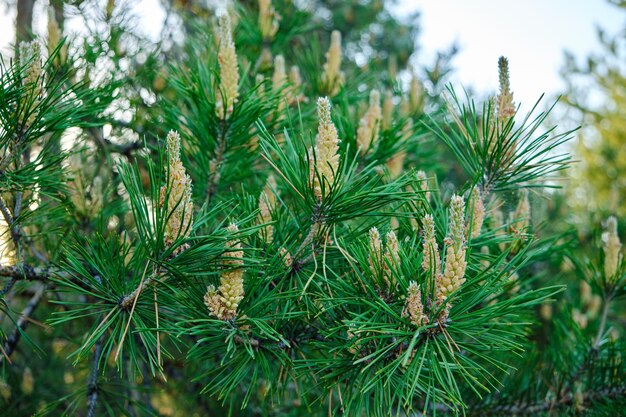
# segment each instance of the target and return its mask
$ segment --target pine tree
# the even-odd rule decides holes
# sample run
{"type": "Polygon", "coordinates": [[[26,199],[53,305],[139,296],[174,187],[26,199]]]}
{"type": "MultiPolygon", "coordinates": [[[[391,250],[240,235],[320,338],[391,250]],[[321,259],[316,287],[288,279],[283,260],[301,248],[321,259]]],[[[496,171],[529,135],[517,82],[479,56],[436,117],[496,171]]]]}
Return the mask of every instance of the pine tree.
{"type": "Polygon", "coordinates": [[[49,54],[43,53],[39,40],[19,46],[17,59],[1,61],[0,145],[3,149],[0,210],[4,223],[0,302],[0,407],[6,415],[155,416],[204,415],[476,415],[616,413],[626,404],[620,321],[626,278],[626,265],[616,217],[608,217],[596,242],[583,248],[576,235],[546,226],[540,202],[554,195],[554,178],[567,170],[571,158],[560,150],[573,132],[544,127],[550,112],[518,113],[508,75],[516,66],[505,59],[485,64],[500,81],[500,91],[480,107],[450,87],[440,95],[444,58],[422,78],[408,64],[407,44],[382,47],[394,39],[401,40],[416,28],[393,19],[380,1],[348,3],[330,11],[331,2],[317,2],[319,13],[288,1],[240,2],[218,12],[190,2],[174,2],[170,11],[182,19],[182,41],[153,48],[147,40],[135,38],[122,6],[111,0],[97,16],[105,31],[91,33],[83,44],[64,39],[51,23],[49,54]],[[369,33],[380,49],[367,48],[365,33],[369,33]],[[576,284],[576,290],[562,286],[561,276],[576,284]],[[411,82],[403,85],[396,76],[401,70],[411,82]],[[399,31],[397,39],[386,35],[391,29],[399,31]]]}
{"type": "MultiPolygon", "coordinates": [[[[574,208],[581,211],[580,217],[587,221],[586,213],[595,213],[591,221],[596,221],[611,214],[625,215],[626,209],[623,202],[626,197],[624,178],[626,167],[623,159],[619,157],[623,150],[626,128],[624,117],[626,113],[626,71],[623,67],[623,61],[626,53],[624,44],[626,40],[623,30],[614,35],[599,27],[597,37],[602,49],[589,55],[583,63],[579,63],[571,54],[566,54],[566,63],[562,71],[567,87],[565,99],[570,116],[577,123],[585,123],[578,136],[575,151],[576,155],[580,162],[573,170],[574,184],[573,190],[578,194],[594,194],[597,198],[577,199],[574,208]]],[[[625,15],[626,3],[613,0],[617,14],[625,15]]]]}

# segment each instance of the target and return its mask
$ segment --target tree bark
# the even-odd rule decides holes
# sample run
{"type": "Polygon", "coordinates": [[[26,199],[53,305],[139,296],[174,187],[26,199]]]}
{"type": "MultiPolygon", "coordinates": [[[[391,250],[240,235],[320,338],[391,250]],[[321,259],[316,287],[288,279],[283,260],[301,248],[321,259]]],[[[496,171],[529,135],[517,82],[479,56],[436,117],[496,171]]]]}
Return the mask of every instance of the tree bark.
{"type": "Polygon", "coordinates": [[[29,41],[33,40],[34,38],[32,27],[33,19],[33,12],[35,0],[17,0],[16,34],[16,48],[20,42],[29,41]]]}

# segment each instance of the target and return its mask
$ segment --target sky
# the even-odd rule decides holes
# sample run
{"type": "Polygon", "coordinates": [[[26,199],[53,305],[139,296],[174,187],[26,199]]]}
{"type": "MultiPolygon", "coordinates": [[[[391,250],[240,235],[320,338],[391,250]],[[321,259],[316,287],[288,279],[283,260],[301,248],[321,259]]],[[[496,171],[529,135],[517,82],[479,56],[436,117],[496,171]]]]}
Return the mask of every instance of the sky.
{"type": "Polygon", "coordinates": [[[461,49],[453,63],[455,71],[450,80],[455,87],[471,87],[480,94],[490,94],[498,89],[497,58],[503,55],[509,58],[511,85],[516,101],[524,103],[524,107],[532,106],[543,92],[552,97],[563,91],[564,85],[559,73],[564,61],[563,50],[570,50],[580,61],[591,52],[600,50],[595,30],[598,25],[611,34],[616,34],[626,26],[626,12],[603,0],[400,0],[394,12],[406,16],[408,11],[420,10],[421,33],[417,42],[421,49],[417,55],[418,63],[427,64],[432,62],[436,51],[445,49],[456,41],[461,49]]]}
{"type": "MultiPolygon", "coordinates": [[[[392,10],[400,16],[407,16],[409,11],[420,11],[421,32],[417,42],[420,48],[416,58],[419,65],[431,63],[436,52],[447,48],[455,41],[461,49],[453,62],[454,72],[450,80],[455,87],[471,88],[480,95],[492,94],[497,88],[497,58],[503,54],[509,58],[512,87],[516,100],[530,107],[543,92],[550,96],[555,96],[564,89],[558,70],[563,66],[563,52],[566,48],[581,60],[591,52],[599,50],[595,27],[599,25],[612,35],[626,26],[626,14],[603,0],[399,0],[392,10]]],[[[135,9],[142,19],[139,28],[147,34],[158,34],[165,15],[158,0],[139,0],[135,9]]],[[[46,33],[46,1],[38,0],[38,6],[35,11],[36,31],[46,33]]],[[[0,28],[12,28],[15,17],[13,10],[2,7],[0,11],[0,28]]],[[[13,30],[0,30],[0,52],[7,52],[14,37],[13,30]]]]}

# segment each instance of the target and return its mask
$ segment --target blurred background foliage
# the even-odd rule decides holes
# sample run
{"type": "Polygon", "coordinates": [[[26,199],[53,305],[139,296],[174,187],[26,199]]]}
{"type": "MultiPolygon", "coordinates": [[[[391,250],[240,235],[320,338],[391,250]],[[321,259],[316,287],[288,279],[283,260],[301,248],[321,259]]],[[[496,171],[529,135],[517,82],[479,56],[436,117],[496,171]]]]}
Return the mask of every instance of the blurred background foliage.
{"type": "MultiPolygon", "coordinates": [[[[598,354],[597,338],[603,289],[594,283],[591,263],[601,263],[601,223],[610,215],[618,216],[621,237],[626,227],[626,28],[616,35],[597,31],[603,47],[582,63],[568,54],[562,75],[568,86],[559,105],[574,125],[582,125],[570,149],[576,161],[564,175],[563,190],[530,193],[534,232],[550,244],[534,248],[537,261],[521,271],[528,279],[526,288],[566,284],[565,292],[552,304],[543,304],[534,311],[538,322],[525,344],[527,354],[510,360],[517,369],[530,369],[531,373],[513,373],[504,381],[497,399],[481,399],[468,392],[475,415],[526,413],[533,404],[548,404],[535,415],[552,415],[550,399],[565,401],[564,415],[607,415],[626,406],[623,393],[579,401],[576,396],[591,386],[624,387],[624,375],[611,375],[619,366],[602,362],[590,374],[587,366],[601,354],[615,362],[614,352],[624,352],[621,342],[626,324],[626,308],[623,297],[611,305],[611,345],[598,354]],[[514,403],[516,408],[497,408],[500,403],[514,403]]],[[[58,51],[54,65],[69,74],[67,84],[83,82],[107,95],[108,104],[97,120],[87,116],[80,123],[80,140],[72,144],[76,166],[81,168],[71,186],[83,189],[88,197],[97,186],[94,177],[114,185],[106,187],[111,205],[91,200],[75,201],[71,215],[78,235],[98,230],[105,234],[118,234],[129,221],[118,171],[107,169],[120,160],[136,163],[145,185],[150,184],[143,156],[158,148],[157,138],[165,136],[175,121],[171,114],[180,104],[181,91],[173,76],[197,71],[198,57],[206,57],[206,50],[216,47],[212,34],[217,23],[213,2],[176,0],[161,4],[167,13],[164,28],[157,43],[137,33],[129,2],[84,0],[74,1],[50,0],[50,12],[57,24],[48,26],[49,51],[58,51]],[[82,29],[80,35],[65,29],[69,20],[82,29]],[[93,216],[92,210],[104,210],[102,216],[93,216]],[[102,225],[103,219],[117,219],[102,225]]],[[[468,178],[447,147],[433,139],[423,125],[422,113],[441,114],[447,106],[442,98],[456,48],[440,52],[434,62],[412,68],[419,45],[419,16],[394,17],[383,0],[338,0],[308,1],[274,0],[274,7],[281,13],[280,32],[271,43],[264,39],[255,23],[257,1],[240,1],[232,13],[242,26],[235,33],[242,72],[272,77],[272,58],[281,52],[287,62],[300,66],[309,97],[320,94],[319,74],[322,63],[317,61],[328,48],[332,30],[340,28],[344,41],[344,63],[342,68],[348,80],[400,92],[409,90],[413,72],[418,77],[422,103],[409,110],[419,136],[428,137],[420,146],[407,150],[407,161],[421,161],[423,170],[435,174],[444,194],[468,178]]],[[[75,366],[65,359],[84,335],[83,329],[51,326],[43,322],[58,307],[48,303],[40,305],[31,325],[41,331],[28,332],[29,343],[21,343],[10,365],[4,364],[0,386],[0,409],[8,416],[28,416],[55,402],[60,409],[78,410],[87,394],[88,362],[75,366]]],[[[207,395],[197,395],[203,385],[192,381],[194,372],[178,360],[168,361],[168,381],[157,379],[149,383],[138,375],[133,390],[114,371],[107,371],[105,396],[124,399],[139,414],[173,416],[206,415],[200,410],[239,413],[236,404],[224,407],[207,395]]],[[[17,8],[16,42],[33,39],[33,11],[37,0],[3,0],[4,6],[17,8]]],[[[29,282],[19,282],[8,300],[13,311],[23,311],[34,291],[29,282]]],[[[363,100],[370,92],[356,89],[354,96],[338,97],[346,106],[363,100]]],[[[273,408],[272,414],[302,415],[303,409],[296,403],[291,409],[273,408]]],[[[269,410],[253,406],[244,415],[268,415],[269,410]]],[[[282,131],[287,121],[267,123],[274,133],[282,131]]],[[[354,121],[338,120],[344,131],[355,130],[354,121]]],[[[517,201],[512,194],[502,202],[511,212],[517,201]]],[[[49,246],[60,245],[66,231],[60,230],[49,246]]],[[[2,318],[2,326],[8,334],[12,324],[2,318]]],[[[615,1],[624,12],[626,3],[615,1]]]]}

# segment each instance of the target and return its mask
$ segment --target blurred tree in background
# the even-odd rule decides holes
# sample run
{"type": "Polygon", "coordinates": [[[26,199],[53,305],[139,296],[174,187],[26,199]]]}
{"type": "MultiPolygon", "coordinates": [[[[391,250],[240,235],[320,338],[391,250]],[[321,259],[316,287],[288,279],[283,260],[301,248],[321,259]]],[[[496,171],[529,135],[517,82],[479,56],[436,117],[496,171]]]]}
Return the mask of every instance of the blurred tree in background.
{"type": "MultiPolygon", "coordinates": [[[[4,2],[16,10],[16,52],[0,64],[0,210],[3,254],[0,263],[0,416],[187,416],[590,415],[619,415],[626,405],[623,329],[626,270],[619,230],[623,217],[609,217],[619,207],[606,205],[589,224],[593,236],[585,238],[567,223],[572,213],[563,194],[553,189],[555,176],[569,176],[570,157],[564,149],[573,132],[548,126],[550,110],[519,114],[506,58],[484,65],[501,84],[495,95],[481,104],[445,85],[455,48],[439,53],[434,62],[417,67],[418,16],[395,17],[384,1],[181,1],[163,2],[164,22],[159,34],[143,34],[133,1],[50,1],[45,36],[35,36],[33,15],[47,6],[37,0],[4,2]]],[[[618,102],[617,76],[587,71],[618,102]]],[[[594,119],[618,145],[619,113],[610,105],[612,125],[594,119]]],[[[604,43],[616,56],[597,62],[618,72],[619,44],[604,43]]],[[[580,97],[572,87],[569,103],[580,97]]]]}
{"type": "MultiPolygon", "coordinates": [[[[617,34],[606,33],[602,28],[598,28],[598,39],[603,49],[587,57],[585,63],[579,64],[574,56],[567,54],[565,66],[562,71],[568,87],[564,100],[569,107],[576,122],[583,126],[578,136],[574,151],[580,161],[573,168],[572,198],[570,202],[579,207],[579,212],[584,218],[591,214],[591,218],[585,220],[597,221],[609,214],[626,215],[626,159],[622,156],[626,155],[626,27],[617,34]]],[[[626,1],[611,1],[615,5],[616,11],[626,17],[626,1]]]]}

